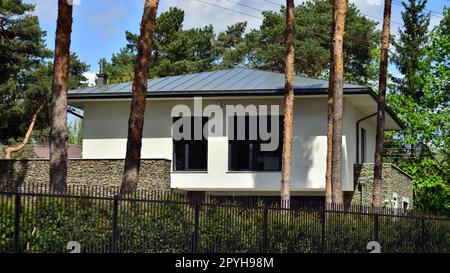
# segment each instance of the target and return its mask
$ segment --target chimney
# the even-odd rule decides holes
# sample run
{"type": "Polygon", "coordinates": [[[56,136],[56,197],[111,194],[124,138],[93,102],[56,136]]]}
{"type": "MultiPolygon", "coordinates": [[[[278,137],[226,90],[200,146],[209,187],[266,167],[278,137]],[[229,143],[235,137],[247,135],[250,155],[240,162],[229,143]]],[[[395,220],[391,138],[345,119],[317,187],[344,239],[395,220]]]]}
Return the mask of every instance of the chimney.
{"type": "Polygon", "coordinates": [[[103,70],[104,62],[102,59],[100,62],[100,72],[96,74],[97,78],[96,82],[96,86],[103,86],[108,84],[108,77],[106,73],[104,73],[104,68],[103,70]]]}
{"type": "Polygon", "coordinates": [[[96,82],[96,86],[103,86],[108,84],[108,77],[106,73],[99,73],[95,75],[97,76],[97,78],[96,82]]]}

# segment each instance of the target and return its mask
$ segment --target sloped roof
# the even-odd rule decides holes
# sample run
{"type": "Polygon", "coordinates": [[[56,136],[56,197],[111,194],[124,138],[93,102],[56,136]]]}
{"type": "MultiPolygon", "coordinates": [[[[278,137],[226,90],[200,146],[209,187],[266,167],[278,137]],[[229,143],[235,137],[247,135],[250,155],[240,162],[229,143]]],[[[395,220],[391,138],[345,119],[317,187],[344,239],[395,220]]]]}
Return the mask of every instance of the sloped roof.
{"type": "MultiPolygon", "coordinates": [[[[204,94],[217,95],[226,94],[230,95],[235,94],[251,94],[255,93],[264,94],[270,94],[283,93],[285,81],[284,74],[245,68],[234,68],[230,69],[190,74],[158,78],[149,80],[148,85],[148,96],[155,96],[200,95],[204,94]]],[[[131,96],[132,88],[132,82],[113,84],[85,88],[69,91],[69,98],[86,97],[124,97],[131,96]]],[[[328,81],[311,78],[296,76],[294,83],[294,88],[297,93],[308,92],[315,92],[322,93],[327,91],[328,85],[328,81]]],[[[345,84],[343,88],[347,91],[367,90],[367,87],[350,84],[345,84]]]]}
{"type": "MultiPolygon", "coordinates": [[[[284,95],[285,78],[283,73],[272,72],[246,68],[233,68],[230,69],[158,78],[149,80],[148,84],[147,97],[182,97],[205,96],[257,96],[284,95]]],[[[91,87],[74,90],[69,90],[68,98],[72,100],[97,99],[122,98],[130,98],[132,94],[132,82],[122,83],[91,87]]],[[[296,76],[294,80],[294,91],[296,95],[327,95],[328,91],[328,81],[300,76],[296,76]]],[[[376,107],[377,95],[371,88],[363,86],[351,84],[344,84],[344,94],[349,95],[358,94],[369,95],[376,107]]],[[[404,126],[400,120],[390,108],[386,107],[387,112],[400,127],[404,126]]]]}
{"type": "MultiPolygon", "coordinates": [[[[33,144],[33,152],[37,158],[42,158],[46,159],[50,158],[50,150],[48,145],[39,145],[35,144],[34,146],[33,144]]],[[[72,159],[73,158],[82,158],[82,147],[78,145],[72,144],[68,144],[67,146],[68,158],[72,159]]]]}

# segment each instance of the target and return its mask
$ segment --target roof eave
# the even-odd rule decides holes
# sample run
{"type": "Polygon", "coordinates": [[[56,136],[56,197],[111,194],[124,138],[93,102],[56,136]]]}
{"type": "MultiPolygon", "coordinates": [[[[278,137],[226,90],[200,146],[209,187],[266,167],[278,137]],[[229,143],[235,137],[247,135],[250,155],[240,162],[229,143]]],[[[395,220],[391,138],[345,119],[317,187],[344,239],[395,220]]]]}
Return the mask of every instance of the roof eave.
{"type": "MultiPolygon", "coordinates": [[[[269,90],[263,89],[257,90],[253,90],[217,91],[219,90],[189,91],[171,91],[147,92],[147,98],[172,98],[177,97],[182,98],[198,96],[212,97],[223,96],[237,97],[238,96],[280,96],[284,95],[284,89],[273,89],[269,90]]],[[[131,92],[118,92],[116,93],[68,93],[68,99],[122,99],[131,98],[131,92]]],[[[295,89],[294,91],[296,96],[321,95],[328,95],[328,88],[316,88],[314,89],[295,89]]],[[[367,87],[368,88],[344,88],[344,94],[348,95],[355,94],[369,94],[377,103],[377,95],[371,88],[367,87]]],[[[390,107],[386,105],[385,110],[393,119],[397,123],[401,129],[405,129],[405,125],[390,107]]]]}
{"type": "MultiPolygon", "coordinates": [[[[272,95],[277,96],[284,95],[284,89],[260,89],[258,90],[252,89],[250,90],[229,90],[225,91],[215,90],[189,91],[168,91],[148,92],[147,95],[148,98],[155,97],[182,97],[205,96],[249,96],[247,95],[264,96],[272,95]]],[[[114,93],[68,93],[68,99],[82,99],[105,98],[131,98],[132,94],[129,92],[118,92],[114,93]]],[[[315,88],[311,89],[294,89],[295,95],[325,95],[329,92],[327,88],[315,88]]],[[[366,93],[371,90],[368,88],[344,88],[344,94],[357,94],[366,93]]]]}
{"type": "MultiPolygon", "coordinates": [[[[403,130],[407,127],[406,126],[403,122],[391,108],[386,104],[385,105],[385,109],[386,111],[393,119],[399,126],[401,130],[403,130]]],[[[378,94],[370,88],[367,88],[369,96],[370,95],[377,103],[378,101],[378,94]]],[[[394,131],[393,129],[392,131],[394,131]]]]}

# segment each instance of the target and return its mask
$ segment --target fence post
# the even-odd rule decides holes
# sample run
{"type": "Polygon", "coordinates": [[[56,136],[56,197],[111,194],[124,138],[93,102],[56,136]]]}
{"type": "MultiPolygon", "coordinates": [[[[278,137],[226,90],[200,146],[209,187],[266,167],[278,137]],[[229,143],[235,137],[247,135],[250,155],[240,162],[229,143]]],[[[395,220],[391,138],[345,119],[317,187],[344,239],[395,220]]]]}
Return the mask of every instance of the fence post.
{"type": "Polygon", "coordinates": [[[193,240],[192,249],[193,253],[198,253],[199,251],[198,247],[199,235],[199,222],[200,206],[200,202],[197,201],[195,204],[195,216],[194,229],[193,240]]]}
{"type": "Polygon", "coordinates": [[[374,241],[378,241],[379,239],[379,217],[378,210],[374,215],[374,241]]]}
{"type": "Polygon", "coordinates": [[[425,219],[424,215],[422,215],[421,220],[421,253],[425,253],[425,219]]]}
{"type": "Polygon", "coordinates": [[[21,200],[20,193],[18,192],[16,192],[15,197],[15,206],[14,225],[14,240],[13,244],[14,249],[14,253],[19,253],[20,251],[19,232],[20,234],[20,219],[21,207],[20,198],[21,200]]]}
{"type": "Polygon", "coordinates": [[[264,204],[263,219],[263,252],[265,253],[267,252],[268,238],[268,203],[267,199],[264,204]]]}
{"type": "Polygon", "coordinates": [[[112,218],[113,216],[112,223],[112,240],[111,253],[116,253],[117,251],[117,225],[118,209],[119,197],[116,193],[114,196],[113,209],[113,213],[112,218]]]}
{"type": "Polygon", "coordinates": [[[325,247],[326,240],[325,242],[326,234],[326,208],[327,204],[325,204],[321,213],[321,222],[322,226],[321,231],[321,252],[324,253],[325,253],[325,250],[326,246],[325,247]]]}

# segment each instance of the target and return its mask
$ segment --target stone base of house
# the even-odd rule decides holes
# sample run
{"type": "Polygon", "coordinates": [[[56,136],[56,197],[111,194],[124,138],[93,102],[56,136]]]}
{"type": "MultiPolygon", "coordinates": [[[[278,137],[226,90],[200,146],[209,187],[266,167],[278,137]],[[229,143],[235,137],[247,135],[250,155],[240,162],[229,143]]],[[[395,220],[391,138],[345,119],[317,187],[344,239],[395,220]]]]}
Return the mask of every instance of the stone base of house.
{"type": "MultiPolygon", "coordinates": [[[[68,185],[80,185],[106,187],[119,187],[122,179],[124,160],[118,159],[69,159],[68,164],[68,185]]],[[[0,190],[13,190],[19,187],[25,187],[31,183],[48,184],[49,180],[49,161],[45,159],[31,159],[29,160],[0,160],[0,190]]],[[[412,178],[392,164],[383,164],[382,199],[386,207],[394,207],[395,201],[398,208],[404,208],[404,204],[408,202],[408,208],[412,208],[414,199],[412,178]]],[[[170,160],[160,159],[142,159],[141,164],[139,189],[146,190],[170,190],[170,176],[171,164],[170,160]]],[[[348,205],[352,204],[359,205],[371,205],[373,192],[373,164],[354,165],[354,190],[350,192],[344,192],[344,202],[348,205]],[[365,186],[360,186],[364,180],[365,186]]],[[[188,192],[189,200],[198,201],[205,198],[205,191],[199,192],[188,192]]]]}
{"type": "MultiPolygon", "coordinates": [[[[384,163],[382,173],[383,177],[382,184],[382,194],[383,206],[390,207],[405,208],[407,202],[407,208],[412,208],[413,206],[414,195],[412,177],[407,174],[394,165],[392,164],[384,163]]],[[[351,192],[344,192],[344,201],[347,205],[351,204],[360,205],[372,205],[373,193],[373,183],[374,163],[367,163],[363,164],[354,164],[354,190],[351,192]],[[365,184],[362,188],[361,184],[365,184]]]]}
{"type": "MultiPolygon", "coordinates": [[[[122,178],[124,166],[124,160],[118,159],[70,159],[68,162],[68,170],[67,181],[68,185],[105,186],[120,186],[122,178]]],[[[49,184],[49,159],[31,159],[29,160],[0,160],[0,189],[5,190],[11,190],[19,187],[23,187],[31,183],[49,184]]],[[[166,190],[170,189],[170,175],[171,161],[163,159],[145,159],[141,161],[139,189],[154,190],[166,190]]]]}

